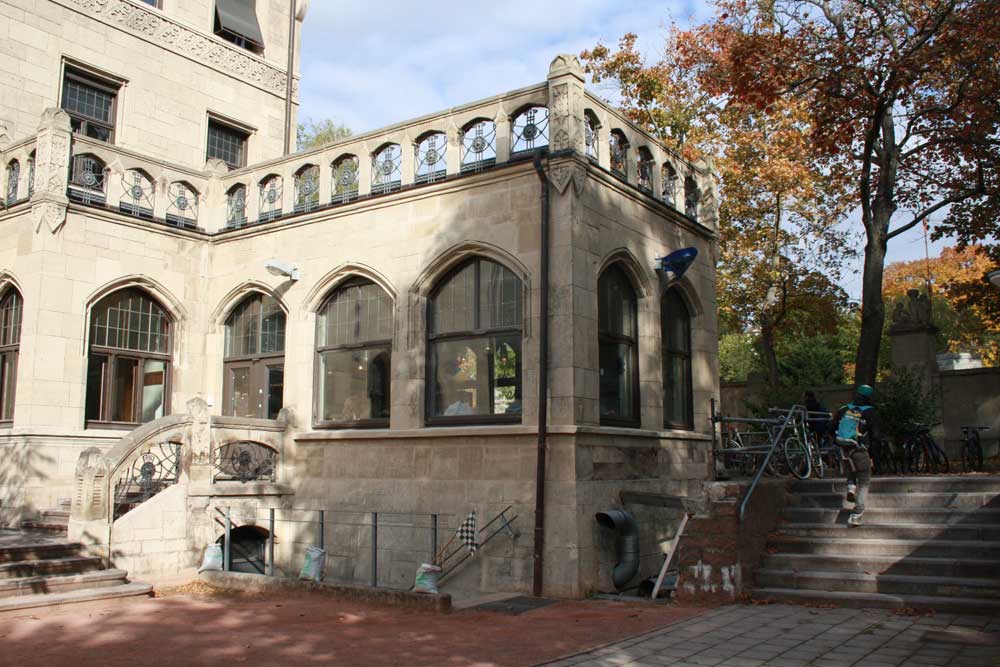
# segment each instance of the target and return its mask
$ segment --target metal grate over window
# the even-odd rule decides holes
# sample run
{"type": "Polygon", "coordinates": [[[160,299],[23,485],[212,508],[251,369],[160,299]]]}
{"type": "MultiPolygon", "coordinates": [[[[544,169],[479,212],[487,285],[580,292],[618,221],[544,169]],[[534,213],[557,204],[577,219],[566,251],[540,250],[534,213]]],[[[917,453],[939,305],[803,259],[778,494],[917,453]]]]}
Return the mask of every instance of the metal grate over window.
{"type": "Polygon", "coordinates": [[[511,126],[511,155],[547,147],[549,142],[548,137],[548,131],[549,113],[547,107],[535,106],[524,110],[514,117],[511,126]]]}
{"type": "Polygon", "coordinates": [[[496,124],[488,120],[478,120],[467,126],[462,132],[462,153],[461,168],[462,172],[478,171],[494,165],[496,161],[496,124]]]}
{"type": "Polygon", "coordinates": [[[655,162],[651,153],[646,147],[639,147],[637,154],[637,186],[648,193],[652,193],[653,187],[653,170],[655,166],[655,162]]]}
{"type": "Polygon", "coordinates": [[[662,191],[662,198],[665,203],[672,207],[676,207],[677,172],[671,164],[668,162],[662,165],[661,169],[662,191]]]}
{"type": "Polygon", "coordinates": [[[447,136],[443,133],[436,133],[425,136],[415,147],[415,177],[414,182],[418,184],[432,182],[444,179],[446,175],[447,136]]]}
{"type": "Polygon", "coordinates": [[[692,218],[697,219],[698,215],[698,210],[700,202],[700,193],[695,179],[691,176],[686,176],[684,183],[685,214],[692,218]]]}
{"type": "Polygon", "coordinates": [[[401,185],[401,161],[402,153],[399,144],[387,144],[374,154],[372,164],[373,169],[371,190],[373,194],[382,194],[398,190],[401,185]]]}
{"type": "Polygon", "coordinates": [[[91,317],[91,346],[165,354],[168,354],[169,330],[170,321],[166,312],[152,299],[141,291],[134,289],[127,289],[115,293],[107,297],[94,308],[91,317]]]}
{"type": "Polygon", "coordinates": [[[585,112],[584,125],[585,147],[587,157],[594,161],[599,160],[599,124],[596,117],[589,110],[585,112]]]}
{"type": "Polygon", "coordinates": [[[247,133],[210,119],[208,127],[208,134],[206,154],[206,159],[215,158],[223,160],[232,169],[237,169],[246,165],[246,148],[248,137],[247,133]]]}
{"type": "Polygon", "coordinates": [[[281,216],[282,212],[282,199],[283,181],[281,177],[277,175],[269,175],[262,180],[259,185],[259,209],[258,222],[265,222],[273,220],[281,216]]]}
{"type": "Polygon", "coordinates": [[[358,181],[359,174],[358,167],[358,157],[351,155],[346,155],[335,161],[332,166],[332,188],[331,203],[346,203],[358,197],[359,186],[358,181]]]}
{"type": "Polygon", "coordinates": [[[85,203],[103,204],[105,200],[106,172],[104,164],[98,158],[88,154],[74,156],[71,169],[69,195],[72,199],[85,203]]]}
{"type": "Polygon", "coordinates": [[[192,228],[197,228],[199,196],[192,186],[185,182],[173,182],[168,189],[168,206],[166,214],[166,221],[179,227],[192,228]]]}
{"type": "Polygon", "coordinates": [[[120,202],[120,210],[127,214],[146,219],[153,219],[155,192],[154,184],[149,175],[138,169],[124,171],[121,180],[123,192],[120,202]]]}

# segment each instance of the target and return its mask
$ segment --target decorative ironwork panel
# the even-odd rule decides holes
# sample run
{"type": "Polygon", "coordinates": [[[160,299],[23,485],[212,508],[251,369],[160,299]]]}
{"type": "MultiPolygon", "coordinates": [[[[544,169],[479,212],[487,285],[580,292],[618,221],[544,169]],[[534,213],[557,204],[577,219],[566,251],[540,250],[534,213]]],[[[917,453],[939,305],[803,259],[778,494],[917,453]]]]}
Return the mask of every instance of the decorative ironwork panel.
{"type": "Polygon", "coordinates": [[[398,190],[401,184],[401,161],[402,153],[399,144],[388,144],[373,156],[372,166],[373,170],[371,190],[372,194],[381,194],[398,190]]]}
{"type": "Polygon", "coordinates": [[[599,158],[599,141],[598,124],[596,118],[589,112],[585,114],[584,124],[585,148],[587,157],[596,162],[599,158]]]}
{"type": "Polygon", "coordinates": [[[181,444],[174,442],[163,442],[152,446],[133,460],[117,479],[114,492],[114,519],[118,518],[170,486],[177,483],[180,470],[180,456],[181,444]]]}
{"type": "Polygon", "coordinates": [[[428,183],[444,179],[446,175],[446,164],[447,136],[443,133],[436,133],[427,136],[415,146],[415,184],[428,183]]]}
{"type": "Polygon", "coordinates": [[[122,212],[141,218],[152,219],[154,206],[155,190],[153,181],[147,174],[137,169],[131,169],[124,172],[121,180],[123,191],[119,207],[122,212]]]}
{"type": "Polygon", "coordinates": [[[303,212],[310,211],[318,207],[319,203],[319,181],[320,171],[318,165],[309,165],[299,170],[295,175],[294,183],[295,191],[295,197],[294,212],[303,212]]]}
{"type": "Polygon", "coordinates": [[[28,162],[28,197],[30,198],[33,194],[34,190],[35,168],[35,153],[34,151],[29,155],[28,162]]]}
{"type": "Polygon", "coordinates": [[[77,155],[73,159],[71,170],[69,194],[70,198],[83,203],[90,203],[103,204],[105,200],[105,187],[107,182],[105,165],[98,159],[91,154],[77,155]]]}
{"type": "Polygon", "coordinates": [[[359,181],[358,158],[354,156],[344,156],[332,164],[332,190],[331,203],[346,203],[357,198],[359,189],[359,181]]]}
{"type": "Polygon", "coordinates": [[[277,175],[271,175],[264,178],[259,185],[259,209],[258,222],[265,222],[273,220],[281,216],[282,212],[282,198],[283,182],[281,177],[277,175]]]}
{"type": "Polygon", "coordinates": [[[168,189],[168,206],[166,214],[167,223],[186,228],[197,228],[199,195],[190,185],[184,182],[173,182],[168,189]]]}
{"type": "Polygon", "coordinates": [[[670,163],[664,163],[661,169],[662,191],[662,198],[665,203],[672,207],[676,207],[676,185],[677,175],[676,171],[670,163]]]}
{"type": "Polygon", "coordinates": [[[613,130],[609,137],[610,166],[612,173],[622,178],[627,178],[627,166],[628,142],[624,135],[618,130],[613,130]]]}
{"type": "Polygon", "coordinates": [[[12,160],[7,167],[7,189],[5,201],[7,206],[13,205],[17,200],[20,171],[20,163],[16,160],[12,160]]]}
{"type": "Polygon", "coordinates": [[[226,444],[216,449],[214,460],[214,481],[238,481],[244,483],[252,481],[276,481],[277,451],[259,443],[245,441],[226,444]]]}
{"type": "Polygon", "coordinates": [[[493,166],[496,161],[496,124],[488,120],[480,120],[471,125],[466,127],[462,134],[462,153],[461,168],[462,172],[475,172],[493,166]]]}
{"type": "Polygon", "coordinates": [[[549,146],[548,129],[549,113],[546,107],[537,106],[527,108],[514,118],[511,127],[511,153],[515,154],[549,146]]]}
{"type": "Polygon", "coordinates": [[[685,178],[684,184],[685,214],[692,218],[697,218],[700,195],[696,181],[693,177],[689,176],[685,178]]]}
{"type": "Polygon", "coordinates": [[[653,170],[655,166],[655,162],[649,150],[644,147],[640,147],[637,152],[637,186],[648,193],[652,193],[653,187],[653,170]]]}
{"type": "Polygon", "coordinates": [[[246,204],[247,204],[247,187],[241,183],[229,189],[227,193],[227,228],[237,228],[245,226],[247,222],[246,204]]]}

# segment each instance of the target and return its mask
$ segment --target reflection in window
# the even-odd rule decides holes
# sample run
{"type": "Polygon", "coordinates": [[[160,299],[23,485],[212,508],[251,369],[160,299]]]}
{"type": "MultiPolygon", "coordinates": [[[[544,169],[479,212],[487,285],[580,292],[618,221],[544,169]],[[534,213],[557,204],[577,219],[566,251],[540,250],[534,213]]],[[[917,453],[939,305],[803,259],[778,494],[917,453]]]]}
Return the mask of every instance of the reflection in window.
{"type": "Polygon", "coordinates": [[[286,316],[277,301],[268,295],[255,293],[248,296],[235,307],[226,322],[224,373],[225,379],[224,415],[275,419],[282,407],[283,395],[283,372],[286,316]]]}
{"type": "Polygon", "coordinates": [[[613,265],[602,274],[598,282],[598,300],[600,417],[602,424],[630,426],[637,426],[639,421],[638,398],[637,339],[637,297],[630,281],[621,266],[613,265]]]}
{"type": "Polygon", "coordinates": [[[467,420],[519,421],[522,409],[521,362],[522,316],[522,283],[514,274],[502,265],[483,259],[474,259],[454,270],[435,291],[429,303],[429,328],[430,376],[429,418],[456,421],[467,420]]]}
{"type": "Polygon", "coordinates": [[[23,304],[21,296],[17,290],[10,286],[5,293],[0,293],[0,421],[11,421],[13,417],[15,396],[23,304]]]}
{"type": "Polygon", "coordinates": [[[666,427],[683,428],[693,428],[693,412],[691,354],[691,317],[686,304],[678,291],[674,289],[668,291],[664,296],[661,308],[661,328],[664,395],[664,419],[666,427]]]}
{"type": "Polygon", "coordinates": [[[388,426],[390,406],[391,352],[393,328],[393,303],[391,297],[377,285],[367,280],[358,279],[349,282],[333,292],[321,308],[317,323],[317,350],[319,373],[317,395],[319,421],[325,426],[388,426]]]}

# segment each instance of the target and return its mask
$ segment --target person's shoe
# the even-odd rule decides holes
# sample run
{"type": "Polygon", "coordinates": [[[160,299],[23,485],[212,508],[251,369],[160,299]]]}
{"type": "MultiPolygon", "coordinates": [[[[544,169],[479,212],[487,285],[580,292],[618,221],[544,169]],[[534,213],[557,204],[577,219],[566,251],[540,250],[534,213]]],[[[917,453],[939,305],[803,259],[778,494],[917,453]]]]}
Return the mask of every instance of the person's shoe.
{"type": "Polygon", "coordinates": [[[852,503],[856,502],[856,496],[857,486],[854,484],[848,484],[847,487],[846,498],[848,502],[852,503]]]}
{"type": "Polygon", "coordinates": [[[851,526],[860,526],[862,523],[863,510],[861,511],[852,513],[848,519],[848,524],[851,526]]]}

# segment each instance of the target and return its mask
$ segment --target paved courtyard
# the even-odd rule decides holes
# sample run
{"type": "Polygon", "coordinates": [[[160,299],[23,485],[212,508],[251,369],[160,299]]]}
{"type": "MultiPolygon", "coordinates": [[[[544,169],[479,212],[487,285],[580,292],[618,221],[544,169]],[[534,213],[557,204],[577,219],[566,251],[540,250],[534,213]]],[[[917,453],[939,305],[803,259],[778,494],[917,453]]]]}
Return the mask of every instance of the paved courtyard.
{"type": "Polygon", "coordinates": [[[925,616],[903,616],[884,610],[823,609],[785,605],[739,605],[721,608],[650,633],[565,659],[545,664],[549,667],[577,666],[582,667],[756,667],[846,667],[856,664],[865,667],[914,666],[1000,666],[1000,617],[941,614],[925,616]]]}

